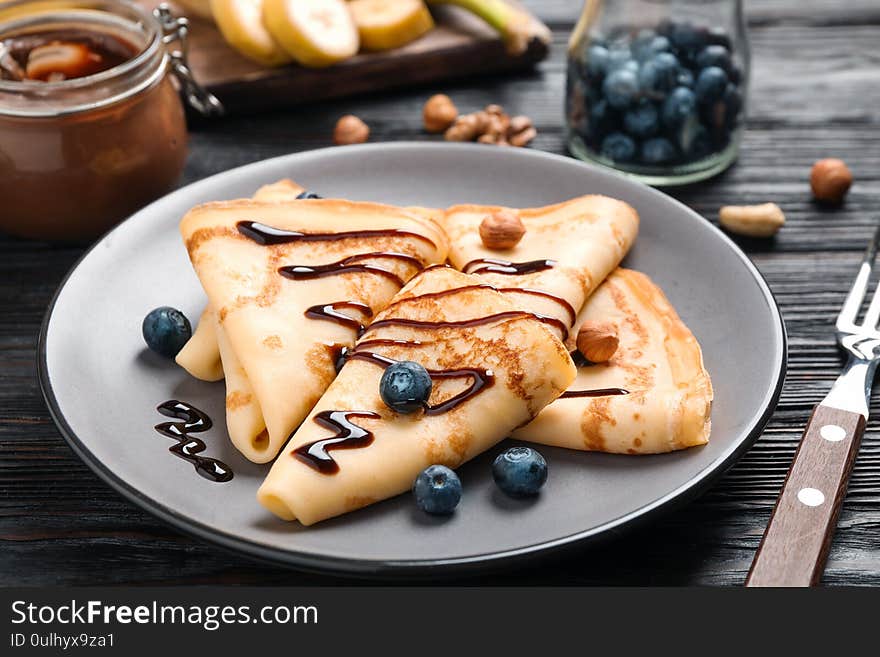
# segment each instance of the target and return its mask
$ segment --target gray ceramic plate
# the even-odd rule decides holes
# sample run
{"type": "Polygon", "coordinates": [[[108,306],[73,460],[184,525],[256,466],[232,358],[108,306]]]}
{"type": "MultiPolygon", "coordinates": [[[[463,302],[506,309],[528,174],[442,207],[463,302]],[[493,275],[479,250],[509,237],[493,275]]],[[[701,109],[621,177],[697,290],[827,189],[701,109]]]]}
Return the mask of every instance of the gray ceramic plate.
{"type": "Polygon", "coordinates": [[[200,181],[159,200],[120,225],[94,246],[70,273],[49,309],[41,337],[40,379],[50,411],[70,445],[94,471],[135,503],[183,530],[244,553],[306,568],[365,574],[444,573],[511,563],[619,530],[697,492],[734,462],[757,437],[775,405],[784,376],[786,351],[784,327],[772,295],[756,269],[727,237],[688,208],[652,189],[570,159],[529,150],[454,144],[403,143],[324,149],[256,163],[200,181]],[[224,384],[197,382],[171,363],[145,350],[139,329],[143,316],[155,306],[172,305],[196,320],[206,300],[176,230],[181,215],[198,202],[250,196],[259,185],[289,176],[322,195],[439,207],[465,202],[537,207],[591,192],[618,197],[634,205],[642,219],[640,236],[625,264],[649,274],[659,283],[701,343],[716,393],[710,445],[668,455],[629,457],[541,448],[550,464],[550,481],[537,499],[518,502],[497,493],[488,467],[502,445],[461,468],[464,498],[453,517],[438,520],[418,512],[408,494],[309,528],[277,520],[255,502],[255,493],[267,469],[240,458],[224,434],[224,384]],[[216,426],[202,436],[209,445],[206,453],[230,464],[236,476],[228,483],[216,484],[197,475],[192,466],[167,452],[172,442],[152,429],[162,418],[155,405],[172,398],[183,399],[208,412],[216,426]]]}

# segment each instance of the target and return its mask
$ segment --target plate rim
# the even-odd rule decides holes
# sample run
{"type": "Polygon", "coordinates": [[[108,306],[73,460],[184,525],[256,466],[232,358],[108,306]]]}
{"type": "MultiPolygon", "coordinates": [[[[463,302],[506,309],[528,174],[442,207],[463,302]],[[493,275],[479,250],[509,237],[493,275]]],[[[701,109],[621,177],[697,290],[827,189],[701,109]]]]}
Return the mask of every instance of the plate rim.
{"type": "Polygon", "coordinates": [[[740,247],[715,225],[676,198],[621,174],[564,155],[528,149],[517,149],[517,156],[555,161],[583,167],[599,177],[625,181],[678,206],[680,210],[705,224],[739,259],[755,281],[773,317],[779,346],[776,380],[762,401],[760,414],[755,416],[744,436],[696,476],[687,480],[665,495],[634,510],[592,528],[525,546],[452,558],[387,560],[344,557],[273,547],[246,539],[186,517],[174,509],[152,499],[118,476],[83,443],[62,414],[49,376],[46,341],[55,306],[71,277],[95,249],[103,244],[118,230],[169,197],[229,174],[305,156],[318,156],[333,151],[409,150],[414,149],[437,150],[486,151],[484,144],[397,141],[317,148],[263,159],[213,174],[178,188],[152,202],[118,224],[95,241],[73,264],[54,293],[42,320],[37,347],[37,371],[40,390],[52,420],[71,449],[97,476],[125,498],[182,533],[257,560],[320,574],[343,574],[348,576],[415,579],[455,573],[465,575],[505,569],[528,560],[544,559],[568,550],[600,542],[610,536],[642,526],[654,517],[693,500],[717,480],[751,448],[763,432],[777,406],[787,373],[788,359],[787,329],[776,299],[763,275],[740,247]]]}

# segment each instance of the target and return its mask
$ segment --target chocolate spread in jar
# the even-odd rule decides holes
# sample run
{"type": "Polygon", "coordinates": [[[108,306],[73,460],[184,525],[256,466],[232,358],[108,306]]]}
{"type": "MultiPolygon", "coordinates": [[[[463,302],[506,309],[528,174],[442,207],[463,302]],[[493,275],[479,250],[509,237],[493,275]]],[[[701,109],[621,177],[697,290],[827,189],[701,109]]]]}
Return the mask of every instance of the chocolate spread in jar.
{"type": "Polygon", "coordinates": [[[14,63],[7,63],[0,70],[0,76],[14,80],[22,79],[55,82],[94,75],[124,63],[137,54],[138,48],[120,37],[79,29],[66,29],[23,35],[2,40],[2,44],[14,63]]]}
{"type": "Polygon", "coordinates": [[[5,53],[0,94],[0,198],[4,199],[0,219],[0,231],[24,237],[61,240],[93,238],[172,188],[184,166],[188,136],[181,99],[165,69],[161,53],[155,54],[131,70],[118,68],[139,55],[145,47],[96,26],[94,30],[84,28],[36,31],[0,39],[5,53]],[[20,82],[15,79],[15,67],[25,78],[20,82]],[[65,104],[68,97],[74,98],[69,112],[65,104]]]}

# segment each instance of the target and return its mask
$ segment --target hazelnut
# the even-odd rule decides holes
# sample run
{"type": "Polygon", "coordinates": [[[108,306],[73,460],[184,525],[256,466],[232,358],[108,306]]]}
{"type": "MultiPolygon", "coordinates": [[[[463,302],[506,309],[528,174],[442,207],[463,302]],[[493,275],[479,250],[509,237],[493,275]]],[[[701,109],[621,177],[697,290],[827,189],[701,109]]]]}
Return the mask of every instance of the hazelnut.
{"type": "Polygon", "coordinates": [[[537,136],[537,132],[534,127],[529,127],[517,133],[510,134],[508,138],[511,145],[518,147],[524,147],[529,143],[537,136]]]}
{"type": "Polygon", "coordinates": [[[340,145],[363,143],[368,140],[370,131],[368,126],[359,118],[353,115],[345,115],[338,120],[334,129],[333,140],[335,144],[340,145]]]}
{"type": "Polygon", "coordinates": [[[532,120],[527,116],[521,115],[510,118],[509,127],[509,132],[512,134],[520,133],[529,128],[533,127],[532,120]]]}
{"type": "Polygon", "coordinates": [[[848,191],[853,181],[852,173],[842,160],[830,158],[819,160],[813,165],[810,176],[810,183],[813,194],[817,200],[832,203],[840,203],[848,191]]]}
{"type": "Polygon", "coordinates": [[[613,323],[587,320],[580,328],[576,340],[577,349],[588,361],[595,363],[603,363],[609,361],[618,349],[619,343],[616,327],[613,323]]]}
{"type": "Polygon", "coordinates": [[[458,111],[456,107],[448,96],[443,94],[437,94],[428,99],[423,108],[423,120],[426,131],[433,133],[443,132],[453,124],[458,116],[458,111]]]}
{"type": "Polygon", "coordinates": [[[510,210],[502,209],[486,216],[482,221],[479,227],[479,232],[484,245],[488,248],[494,250],[502,250],[511,249],[519,243],[526,231],[525,227],[519,216],[510,210]]]}
{"type": "Polygon", "coordinates": [[[444,138],[449,141],[472,141],[486,132],[489,120],[489,116],[484,112],[478,112],[459,116],[451,126],[445,131],[444,138]]]}

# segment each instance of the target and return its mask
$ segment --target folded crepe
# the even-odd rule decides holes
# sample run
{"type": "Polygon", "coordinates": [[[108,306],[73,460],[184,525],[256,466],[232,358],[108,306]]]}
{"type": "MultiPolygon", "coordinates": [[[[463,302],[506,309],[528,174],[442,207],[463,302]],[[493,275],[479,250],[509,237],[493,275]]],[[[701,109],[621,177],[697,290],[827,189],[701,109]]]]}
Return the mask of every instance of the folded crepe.
{"type": "Polygon", "coordinates": [[[588,297],[625,256],[636,237],[639,221],[636,211],[624,202],[604,196],[588,195],[546,207],[527,209],[514,209],[495,206],[461,205],[448,208],[442,220],[450,241],[449,261],[460,271],[480,275],[484,280],[510,295],[518,306],[561,320],[570,327],[588,297]],[[507,210],[518,215],[527,229],[516,247],[502,251],[486,248],[480,236],[479,227],[485,217],[501,210],[507,210]]]}
{"type": "MultiPolygon", "coordinates": [[[[203,312],[194,333],[175,358],[176,362],[196,378],[207,381],[217,381],[224,378],[223,363],[220,354],[218,334],[223,329],[217,325],[216,314],[209,304],[203,312]]],[[[283,180],[260,187],[252,198],[256,201],[294,201],[305,189],[290,179],[283,180]]]]}
{"type": "Polygon", "coordinates": [[[577,329],[586,321],[611,321],[618,327],[619,347],[609,362],[600,364],[578,363],[577,377],[566,394],[549,405],[532,422],[513,432],[513,438],[573,449],[632,454],[660,453],[705,444],[710,434],[710,415],[713,392],[709,376],[704,367],[699,343],[681,320],[660,289],[646,275],[619,267],[594,293],[578,317],[577,329]],[[578,396],[591,393],[598,391],[599,396],[578,396]]]}
{"type": "Polygon", "coordinates": [[[427,215],[385,205],[331,200],[291,200],[302,188],[284,180],[257,193],[264,201],[242,200],[208,204],[192,209],[181,222],[181,232],[194,267],[208,297],[208,307],[195,334],[177,360],[199,378],[218,379],[217,354],[227,383],[227,425],[232,442],[248,458],[258,463],[271,460],[333,379],[339,350],[353,345],[362,326],[387,303],[406,281],[426,266],[445,261],[448,241],[437,223],[427,215]]]}
{"type": "Polygon", "coordinates": [[[279,517],[309,525],[408,491],[420,470],[435,463],[455,467],[496,444],[518,426],[526,423],[570,385],[576,368],[553,330],[554,321],[519,309],[510,298],[489,287],[480,277],[466,275],[447,267],[432,267],[413,279],[375,319],[350,354],[342,370],[280,454],[258,493],[259,502],[279,517]],[[426,410],[403,416],[386,407],[379,395],[379,383],[386,365],[399,360],[417,361],[431,372],[434,385],[426,410]]]}

